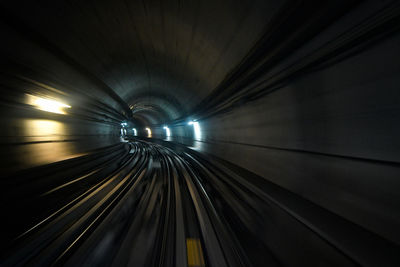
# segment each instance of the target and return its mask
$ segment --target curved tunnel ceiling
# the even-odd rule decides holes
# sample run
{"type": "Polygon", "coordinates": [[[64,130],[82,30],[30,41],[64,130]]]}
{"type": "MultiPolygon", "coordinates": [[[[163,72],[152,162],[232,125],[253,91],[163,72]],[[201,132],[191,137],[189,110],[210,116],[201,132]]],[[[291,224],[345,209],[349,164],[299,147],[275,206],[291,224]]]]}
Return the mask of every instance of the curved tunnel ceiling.
{"type": "Polygon", "coordinates": [[[261,36],[268,22],[280,8],[284,1],[180,1],[164,3],[153,1],[25,1],[24,9],[20,9],[21,3],[3,3],[4,11],[16,21],[19,27],[32,32],[58,49],[58,53],[63,53],[102,83],[109,88],[130,107],[150,106],[154,108],[132,109],[136,117],[140,117],[147,122],[156,124],[184,117],[220,84],[227,75],[245,56],[261,36]]]}
{"type": "MultiPolygon", "coordinates": [[[[110,170],[110,178],[117,180],[114,170],[122,168],[131,178],[136,177],[161,190],[164,175],[177,181],[173,187],[180,188],[180,180],[193,181],[216,197],[210,204],[229,217],[237,214],[247,226],[234,223],[240,240],[262,241],[261,246],[251,245],[244,255],[264,257],[270,249],[285,266],[314,266],[326,263],[330,266],[393,266],[385,263],[398,260],[400,212],[399,184],[400,170],[399,85],[400,1],[333,0],[323,1],[294,0],[278,1],[201,0],[151,1],[124,0],[90,1],[65,0],[54,1],[29,1],[0,3],[0,29],[3,38],[0,47],[1,124],[4,128],[0,139],[3,146],[0,152],[6,207],[13,210],[7,224],[20,228],[20,222],[29,224],[31,215],[42,209],[41,203],[51,203],[41,194],[52,187],[66,189],[58,196],[68,195],[90,179],[95,183],[104,176],[91,168],[86,169],[93,177],[82,175],[89,161],[95,170],[99,166],[110,170]],[[65,113],[51,111],[40,106],[36,100],[57,102],[67,109],[65,113]],[[135,166],[140,161],[148,174],[139,177],[123,166],[135,166]],[[172,162],[177,172],[165,167],[172,162]],[[264,204],[254,206],[256,197],[264,204]],[[31,211],[24,203],[35,206],[31,211]],[[101,154],[101,161],[92,160],[101,154]]],[[[56,252],[48,254],[48,248],[41,249],[44,254],[58,257],[59,247],[50,245],[56,252]]],[[[30,252],[21,260],[34,261],[38,256],[30,252]]],[[[174,236],[170,223],[164,230],[174,236]]],[[[147,194],[146,201],[160,199],[147,194]]],[[[241,248],[231,244],[232,252],[241,248]]],[[[205,213],[218,214],[212,208],[205,213]]],[[[8,246],[8,238],[2,241],[8,246]]]]}

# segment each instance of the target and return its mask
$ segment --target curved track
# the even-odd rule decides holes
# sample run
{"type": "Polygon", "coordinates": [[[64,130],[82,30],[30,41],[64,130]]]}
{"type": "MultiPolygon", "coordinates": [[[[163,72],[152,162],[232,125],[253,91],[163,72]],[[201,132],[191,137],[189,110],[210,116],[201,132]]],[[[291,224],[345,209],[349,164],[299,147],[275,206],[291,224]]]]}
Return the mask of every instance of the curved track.
{"type": "MultiPolygon", "coordinates": [[[[336,225],[335,217],[326,213],[325,230],[314,228],[311,217],[306,218],[299,215],[299,207],[305,211],[318,208],[307,203],[300,207],[301,201],[264,180],[216,159],[212,162],[200,154],[184,147],[164,142],[163,145],[135,139],[128,142],[93,151],[86,156],[37,168],[3,179],[2,208],[5,218],[7,233],[2,241],[2,266],[51,266],[56,265],[77,266],[298,266],[323,263],[332,266],[357,266],[357,253],[337,245],[334,238],[329,237],[329,224],[336,225]]],[[[320,223],[323,218],[313,218],[320,223]]],[[[341,233],[333,231],[339,238],[341,233]]]]}
{"type": "MultiPolygon", "coordinates": [[[[7,253],[3,263],[7,265],[54,265],[63,264],[71,266],[83,265],[88,266],[103,265],[166,266],[244,266],[248,266],[243,252],[232,246],[237,241],[227,233],[204,188],[201,173],[209,171],[193,157],[186,153],[181,156],[166,147],[142,141],[136,141],[117,147],[112,147],[96,155],[96,165],[92,163],[93,159],[80,159],[79,164],[80,175],[70,173],[74,178],[61,181],[51,180],[56,173],[49,173],[45,179],[41,173],[32,178],[37,188],[32,188],[33,184],[26,183],[26,177],[17,192],[8,192],[9,197],[14,199],[13,210],[19,212],[29,204],[36,214],[40,212],[34,207],[41,207],[46,203],[48,214],[43,213],[41,218],[13,240],[12,253],[7,253]],[[223,247],[220,241],[222,235],[227,246],[223,247]],[[30,196],[22,196],[25,187],[30,196]],[[16,194],[32,203],[26,203],[22,198],[16,199],[16,194]]],[[[68,169],[73,172],[74,164],[68,163],[73,166],[62,166],[64,170],[68,169]]],[[[20,214],[21,220],[24,216],[20,214]]]]}

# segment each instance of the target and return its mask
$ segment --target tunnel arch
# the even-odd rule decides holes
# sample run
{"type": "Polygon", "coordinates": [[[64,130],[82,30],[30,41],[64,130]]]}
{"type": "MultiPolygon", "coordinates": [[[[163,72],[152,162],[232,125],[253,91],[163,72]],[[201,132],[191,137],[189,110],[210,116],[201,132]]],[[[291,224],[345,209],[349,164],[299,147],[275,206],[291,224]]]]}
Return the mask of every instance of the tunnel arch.
{"type": "Polygon", "coordinates": [[[127,102],[132,110],[133,114],[144,107],[152,107],[162,113],[165,113],[165,119],[162,123],[163,123],[187,116],[187,112],[184,106],[175,98],[173,94],[168,94],[168,92],[164,93],[160,92],[144,92],[140,93],[136,93],[131,96],[127,102]]]}
{"type": "Polygon", "coordinates": [[[200,0],[196,5],[182,4],[182,11],[173,6],[165,6],[163,11],[154,2],[135,3],[116,2],[112,4],[105,2],[98,3],[93,14],[89,3],[69,3],[61,1],[48,5],[37,5],[27,2],[25,10],[18,11],[18,7],[7,4],[8,12],[16,14],[18,20],[28,25],[49,42],[72,59],[80,62],[84,68],[91,70],[91,74],[110,88],[121,98],[128,102],[132,94],[141,94],[142,87],[154,94],[173,95],[188,112],[205,97],[231,69],[234,64],[239,62],[262,33],[262,23],[255,24],[254,20],[264,21],[265,14],[271,13],[278,5],[267,1],[256,1],[252,4],[227,1],[213,3],[214,7],[204,7],[200,0]],[[202,23],[195,23],[201,13],[208,13],[208,19],[202,23]],[[216,11],[222,8],[227,12],[221,15],[216,11]],[[112,14],[119,14],[117,20],[111,19],[112,14]],[[53,26],[63,30],[56,32],[52,31],[53,26]],[[236,38],[237,33],[246,38],[236,38]],[[175,32],[173,36],[167,34],[171,31],[175,32]],[[48,25],[46,21],[54,21],[48,25]],[[48,10],[57,10],[49,13],[48,10]]]}
{"type": "MultiPolygon", "coordinates": [[[[66,199],[81,190],[79,182],[103,180],[131,182],[117,193],[127,192],[139,182],[141,192],[148,190],[148,197],[128,199],[153,202],[150,206],[166,212],[159,204],[185,201],[183,207],[197,205],[188,217],[210,219],[209,223],[195,221],[194,226],[199,226],[199,240],[189,240],[194,247],[209,244],[204,251],[212,259],[229,260],[240,259],[244,266],[256,256],[262,266],[268,256],[285,266],[340,265],[390,266],[387,262],[398,262],[398,249],[400,242],[400,197],[398,193],[400,172],[399,111],[400,58],[399,45],[400,1],[349,0],[305,1],[300,0],[272,1],[201,0],[193,1],[58,1],[3,1],[0,5],[1,54],[0,95],[1,122],[5,129],[0,137],[2,165],[5,199],[12,208],[9,227],[29,222],[36,214],[17,220],[31,200],[38,201],[38,213],[43,203],[53,204],[53,192],[64,192],[54,198],[66,199]],[[64,114],[50,113],[24,101],[26,94],[64,100],[72,107],[64,114]],[[86,166],[93,160],[95,169],[104,165],[96,161],[99,152],[111,171],[107,177],[93,169],[85,177],[86,166]],[[145,177],[133,173],[142,162],[147,172],[145,177]],[[172,139],[165,140],[165,125],[172,131],[172,139]],[[47,181],[59,182],[49,194],[47,181]],[[146,127],[152,130],[152,138],[147,138],[146,127]],[[121,134],[121,123],[125,125],[127,134],[121,134]],[[150,188],[162,189],[153,195],[150,188]],[[138,136],[134,138],[132,128],[137,129],[138,136]],[[221,252],[217,258],[208,254],[221,252]],[[165,201],[165,196],[178,196],[165,201]],[[207,242],[214,236],[213,246],[207,242]]],[[[145,223],[151,227],[157,225],[168,241],[176,242],[174,219],[179,212],[171,211],[169,216],[154,211],[155,216],[139,216],[136,226],[142,224],[139,219],[168,218],[167,224],[145,223]]],[[[149,256],[149,261],[161,259],[179,246],[183,251],[168,254],[172,266],[176,255],[185,255],[185,231],[181,231],[179,244],[160,244],[167,249],[155,257],[149,256]]],[[[83,252],[73,247],[66,255],[83,252]]],[[[158,251],[158,244],[146,250],[158,251]]],[[[186,267],[186,258],[180,258],[186,267]]]]}

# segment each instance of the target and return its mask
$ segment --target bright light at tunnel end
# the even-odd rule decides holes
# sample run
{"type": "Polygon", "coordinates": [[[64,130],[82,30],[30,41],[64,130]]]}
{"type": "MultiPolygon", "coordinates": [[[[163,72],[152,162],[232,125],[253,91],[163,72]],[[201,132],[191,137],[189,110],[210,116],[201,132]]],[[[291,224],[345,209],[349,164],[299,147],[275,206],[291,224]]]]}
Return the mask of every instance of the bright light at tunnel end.
{"type": "Polygon", "coordinates": [[[170,137],[171,135],[170,129],[166,126],[164,126],[163,129],[165,129],[166,133],[166,137],[170,137]]]}
{"type": "Polygon", "coordinates": [[[193,125],[194,131],[194,137],[196,140],[200,140],[201,138],[201,131],[200,127],[199,122],[195,121],[196,120],[192,120],[188,122],[188,125],[193,125]]]}
{"type": "Polygon", "coordinates": [[[148,127],[144,129],[147,131],[148,136],[146,137],[150,137],[148,138],[152,137],[152,133],[150,128],[149,129],[148,127]]]}
{"type": "Polygon", "coordinates": [[[137,132],[136,128],[132,128],[133,132],[134,132],[134,136],[137,136],[137,132]]]}

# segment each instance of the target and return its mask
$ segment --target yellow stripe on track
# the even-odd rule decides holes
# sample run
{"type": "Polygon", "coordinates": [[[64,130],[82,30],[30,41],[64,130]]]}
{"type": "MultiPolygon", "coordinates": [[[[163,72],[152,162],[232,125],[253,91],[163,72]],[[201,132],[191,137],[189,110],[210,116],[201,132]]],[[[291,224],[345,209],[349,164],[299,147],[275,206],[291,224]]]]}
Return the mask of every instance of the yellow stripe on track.
{"type": "Polygon", "coordinates": [[[188,238],[187,240],[186,238],[187,252],[188,266],[191,267],[203,267],[205,266],[204,261],[202,249],[200,240],[198,239],[188,238]]]}

